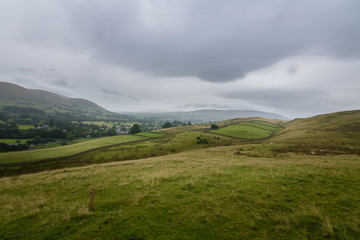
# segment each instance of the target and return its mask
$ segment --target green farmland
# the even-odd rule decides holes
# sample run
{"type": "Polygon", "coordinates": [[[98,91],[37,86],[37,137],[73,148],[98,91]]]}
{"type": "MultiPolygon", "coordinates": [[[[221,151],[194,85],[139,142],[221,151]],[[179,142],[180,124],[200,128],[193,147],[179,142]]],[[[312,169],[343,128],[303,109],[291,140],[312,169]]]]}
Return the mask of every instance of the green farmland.
{"type": "MultiPolygon", "coordinates": [[[[94,141],[93,149],[43,164],[18,166],[20,170],[10,167],[1,169],[0,190],[0,239],[179,239],[360,239],[360,124],[360,110],[338,114],[331,114],[285,122],[255,118],[251,119],[235,119],[219,123],[220,130],[243,129],[254,134],[232,136],[212,131],[209,124],[169,128],[150,133],[128,136],[135,139],[118,138],[119,143],[99,148],[94,141]]],[[[57,150],[63,148],[58,147],[44,150],[57,150]]]]}
{"type": "Polygon", "coordinates": [[[251,121],[247,122],[241,122],[237,124],[224,127],[217,130],[210,131],[213,133],[239,138],[252,139],[262,139],[270,137],[273,133],[273,132],[282,128],[280,125],[267,122],[259,121],[251,121]]]}
{"type": "Polygon", "coordinates": [[[4,163],[27,162],[36,161],[48,159],[68,156],[89,150],[106,146],[128,142],[144,139],[145,138],[141,136],[127,135],[119,135],[121,136],[107,137],[101,138],[83,142],[78,143],[66,146],[62,146],[53,148],[40,149],[20,152],[16,152],[0,153],[0,163],[4,163]]]}
{"type": "Polygon", "coordinates": [[[63,169],[0,179],[0,239],[174,239],[343,239],[360,239],[360,186],[360,156],[314,156],[281,154],[276,157],[253,157],[264,147],[260,144],[255,146],[241,146],[245,154],[237,154],[240,147],[232,146],[193,150],[172,155],[133,161],[91,165],[86,167],[63,169]],[[93,211],[88,208],[89,200],[88,191],[96,189],[93,211]]]}
{"type": "MultiPolygon", "coordinates": [[[[4,143],[8,144],[15,143],[19,140],[16,139],[0,139],[0,143],[4,143]]],[[[31,140],[33,139],[19,139],[20,141],[20,143],[26,143],[26,141],[31,140]]]]}
{"type": "Polygon", "coordinates": [[[137,134],[136,135],[148,137],[152,138],[156,137],[154,138],[159,137],[163,137],[165,134],[150,132],[141,132],[137,134]]]}

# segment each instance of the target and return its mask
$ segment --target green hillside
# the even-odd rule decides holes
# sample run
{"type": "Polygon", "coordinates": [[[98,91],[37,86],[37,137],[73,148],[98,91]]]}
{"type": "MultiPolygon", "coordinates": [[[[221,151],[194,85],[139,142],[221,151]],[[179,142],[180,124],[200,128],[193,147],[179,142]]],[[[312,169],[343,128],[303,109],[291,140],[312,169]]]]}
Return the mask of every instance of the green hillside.
{"type": "Polygon", "coordinates": [[[34,165],[30,172],[36,168],[43,168],[44,172],[0,178],[0,239],[7,239],[360,239],[360,186],[359,111],[350,111],[323,115],[286,122],[256,118],[230,120],[219,123],[220,129],[233,126],[240,126],[274,131],[273,136],[265,139],[246,139],[222,136],[211,132],[210,125],[185,126],[160,130],[155,134],[143,134],[153,138],[138,142],[125,143],[84,152],[52,163],[48,166],[34,165]],[[72,167],[94,163],[88,166],[72,167]]]}
{"type": "Polygon", "coordinates": [[[222,121],[230,119],[242,118],[255,117],[261,117],[269,119],[274,119],[287,120],[289,119],[279,114],[266,112],[250,110],[225,110],[205,109],[200,110],[192,111],[187,111],[155,113],[146,113],[126,112],[124,113],[141,118],[156,120],[161,120],[170,121],[175,120],[196,122],[198,123],[222,121]]]}
{"type": "Polygon", "coordinates": [[[121,118],[126,119],[131,117],[111,112],[90,101],[83,99],[78,99],[70,98],[45,91],[31,89],[27,89],[17,85],[5,82],[0,82],[0,111],[4,112],[10,115],[17,115],[24,114],[37,116],[43,118],[51,116],[53,117],[60,118],[88,120],[97,120],[115,118],[121,118]]]}
{"type": "Polygon", "coordinates": [[[267,140],[267,142],[278,143],[287,143],[286,149],[279,149],[282,151],[287,151],[317,154],[336,154],[340,153],[353,154],[360,154],[360,110],[355,111],[350,111],[325,114],[303,119],[297,119],[284,124],[284,129],[277,131],[271,139],[267,140]]]}
{"type": "Polygon", "coordinates": [[[282,128],[280,125],[267,122],[263,121],[251,121],[247,122],[241,122],[237,124],[230,125],[216,130],[211,131],[211,132],[228,136],[240,138],[253,139],[262,139],[270,137],[273,133],[273,132],[282,128]]]}
{"type": "Polygon", "coordinates": [[[138,159],[150,157],[168,155],[195,149],[243,143],[245,141],[241,139],[234,139],[224,136],[219,136],[207,132],[211,129],[209,125],[195,125],[164,129],[149,133],[141,133],[137,135],[128,135],[104,138],[62,147],[26,151],[22,152],[0,153],[0,177],[5,176],[23,173],[36,172],[61,168],[87,165],[91,164],[138,159]],[[129,140],[138,140],[148,138],[147,140],[131,142],[129,140]],[[201,138],[204,142],[200,143],[201,138]],[[113,145],[108,147],[105,145],[113,145]]]}
{"type": "Polygon", "coordinates": [[[6,152],[0,154],[0,165],[3,163],[31,162],[49,159],[69,156],[90,150],[106,146],[125,143],[134,141],[144,139],[143,137],[134,135],[118,135],[120,136],[106,137],[78,143],[66,146],[61,146],[53,148],[49,148],[32,150],[23,152],[19,151],[15,152],[6,152]]]}

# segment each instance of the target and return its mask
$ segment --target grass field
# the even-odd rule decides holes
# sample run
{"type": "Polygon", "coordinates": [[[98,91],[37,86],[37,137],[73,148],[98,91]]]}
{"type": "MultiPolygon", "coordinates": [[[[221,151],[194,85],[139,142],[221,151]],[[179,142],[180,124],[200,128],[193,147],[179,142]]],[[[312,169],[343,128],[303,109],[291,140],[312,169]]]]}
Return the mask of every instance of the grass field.
{"type": "Polygon", "coordinates": [[[142,132],[135,134],[138,135],[152,138],[157,137],[162,137],[166,134],[157,133],[153,132],[142,132]]]}
{"type": "Polygon", "coordinates": [[[99,126],[103,126],[104,125],[108,127],[112,127],[113,125],[117,125],[116,123],[109,121],[110,122],[102,121],[83,121],[84,124],[91,124],[99,126]]]}
{"type": "MultiPolygon", "coordinates": [[[[312,156],[285,154],[270,158],[262,157],[251,157],[237,153],[239,146],[229,146],[206,149],[200,149],[162,157],[60,170],[0,179],[0,239],[7,239],[250,239],[360,239],[360,156],[312,156]],[[94,198],[94,210],[88,210],[89,199],[88,191],[96,188],[97,194],[94,198]]],[[[255,152],[262,144],[254,146],[243,146],[255,152]]]]}
{"type": "Polygon", "coordinates": [[[320,115],[309,118],[299,119],[286,123],[284,129],[274,133],[274,135],[270,141],[277,143],[283,143],[285,142],[289,144],[300,145],[317,145],[325,147],[328,146],[335,146],[360,147],[360,111],[348,111],[346,112],[342,112],[320,115]]]}
{"type": "Polygon", "coordinates": [[[273,134],[274,131],[281,129],[281,125],[273,124],[268,122],[256,121],[253,121],[249,122],[241,122],[237,124],[224,127],[217,130],[214,130],[210,132],[215,133],[233,137],[251,139],[263,139],[269,137],[273,134]]]}
{"type": "Polygon", "coordinates": [[[144,139],[145,138],[141,136],[127,135],[122,135],[118,136],[101,138],[79,143],[66,146],[62,146],[54,148],[50,148],[34,150],[18,152],[0,153],[0,163],[7,163],[22,162],[35,161],[53,158],[69,156],[75,154],[96,148],[117,144],[133,141],[144,139]]]}
{"type": "Polygon", "coordinates": [[[209,125],[201,125],[162,129],[155,133],[165,134],[161,137],[133,136],[147,141],[131,142],[96,149],[42,165],[29,166],[18,173],[42,172],[0,178],[0,239],[290,239],[360,239],[360,111],[317,116],[306,119],[298,119],[284,124],[270,120],[266,123],[259,119],[231,120],[220,123],[220,130],[233,126],[273,133],[267,139],[250,139],[213,134],[209,125]],[[73,166],[90,165],[81,167],[73,166]]]}
{"type": "Polygon", "coordinates": [[[21,130],[25,130],[34,128],[34,126],[32,125],[18,125],[19,129],[21,130]]]}
{"type": "MultiPolygon", "coordinates": [[[[80,139],[75,139],[71,141],[67,141],[66,144],[66,145],[70,145],[82,142],[91,141],[89,140],[101,139],[99,138],[78,138],[80,139]]],[[[42,149],[47,148],[58,147],[62,146],[60,141],[56,143],[49,144],[43,145],[39,145],[35,146],[37,150],[38,149],[42,149]]]]}
{"type": "MultiPolygon", "coordinates": [[[[0,139],[0,143],[7,143],[5,144],[12,143],[16,143],[17,139],[0,139]]],[[[20,142],[23,143],[24,143],[29,140],[33,140],[31,139],[20,139],[20,142]]]]}
{"type": "MultiPolygon", "coordinates": [[[[68,157],[63,157],[60,159],[53,159],[44,163],[33,165],[24,165],[14,167],[8,166],[4,166],[0,167],[0,176],[8,176],[16,174],[29,173],[62,168],[80,166],[118,161],[131,160],[173,154],[194,149],[228,145],[242,143],[244,140],[231,138],[224,136],[220,137],[211,133],[207,133],[209,126],[190,126],[160,130],[156,133],[144,134],[148,136],[136,136],[140,138],[146,139],[146,141],[136,142],[129,142],[118,145],[110,146],[97,149],[92,149],[88,151],[79,153],[75,155],[70,154],[68,157]],[[207,143],[200,144],[198,143],[198,138],[205,139],[207,143]]],[[[22,157],[21,153],[17,151],[17,155],[13,153],[17,157],[22,157]]],[[[61,147],[51,148],[54,150],[61,147]]],[[[49,153],[53,152],[49,148],[49,153]]],[[[0,153],[0,161],[2,156],[0,153]]],[[[43,159],[47,159],[45,157],[40,158],[43,159]]],[[[23,152],[27,154],[29,152],[23,152]]]]}

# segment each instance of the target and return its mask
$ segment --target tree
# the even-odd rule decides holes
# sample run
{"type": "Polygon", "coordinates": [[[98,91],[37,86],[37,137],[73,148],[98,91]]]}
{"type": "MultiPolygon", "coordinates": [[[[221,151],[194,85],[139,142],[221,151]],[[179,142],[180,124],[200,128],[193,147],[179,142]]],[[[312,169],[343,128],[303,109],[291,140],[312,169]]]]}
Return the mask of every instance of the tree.
{"type": "Polygon", "coordinates": [[[112,128],[113,129],[109,129],[107,132],[107,136],[113,136],[117,135],[116,129],[112,128]]]}
{"type": "Polygon", "coordinates": [[[211,129],[215,129],[213,130],[219,129],[219,126],[215,124],[212,124],[211,127],[211,129]]]}
{"type": "Polygon", "coordinates": [[[74,136],[72,132],[67,132],[66,135],[66,140],[71,141],[74,139],[74,136]]]}
{"type": "Polygon", "coordinates": [[[138,124],[134,124],[130,129],[130,134],[135,134],[141,132],[142,130],[138,124]]]}
{"type": "Polygon", "coordinates": [[[37,135],[38,136],[34,137],[33,142],[34,144],[38,144],[43,142],[43,138],[42,140],[41,136],[37,135]]]}
{"type": "Polygon", "coordinates": [[[168,128],[172,127],[172,124],[170,122],[166,122],[166,123],[162,125],[162,128],[168,128]]]}
{"type": "Polygon", "coordinates": [[[181,122],[179,121],[174,120],[171,124],[173,124],[171,125],[175,127],[181,125],[181,122]]]}
{"type": "Polygon", "coordinates": [[[49,124],[49,125],[52,129],[54,126],[54,120],[52,119],[50,119],[49,124]]]}

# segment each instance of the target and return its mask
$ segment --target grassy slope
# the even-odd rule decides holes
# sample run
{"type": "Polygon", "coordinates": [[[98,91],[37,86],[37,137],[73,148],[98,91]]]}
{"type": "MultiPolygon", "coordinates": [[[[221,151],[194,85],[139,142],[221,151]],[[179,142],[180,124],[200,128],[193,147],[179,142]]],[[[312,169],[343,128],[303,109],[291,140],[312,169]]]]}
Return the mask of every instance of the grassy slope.
{"type": "Polygon", "coordinates": [[[48,106],[55,105],[61,106],[67,108],[74,108],[81,109],[89,111],[98,111],[103,112],[107,111],[94,103],[83,99],[74,99],[61,96],[50,92],[39,90],[27,89],[22,87],[18,85],[5,82],[0,82],[1,89],[1,93],[0,102],[7,105],[20,106],[29,106],[48,111],[48,106]]]}
{"type": "MultiPolygon", "coordinates": [[[[320,143],[327,146],[338,140],[339,144],[356,149],[357,137],[358,112],[343,114],[327,115],[293,121],[285,125],[285,129],[277,132],[275,137],[265,141],[253,141],[249,144],[233,138],[222,137],[219,141],[208,132],[210,126],[197,126],[166,129],[161,131],[166,136],[148,141],[101,149],[78,156],[87,161],[120,160],[123,154],[150,157],[154,154],[181,153],[134,161],[94,165],[85,167],[59,170],[0,179],[0,239],[24,238],[37,239],[221,239],[360,239],[360,156],[351,152],[338,152],[310,155],[288,151],[273,151],[281,148],[289,150],[288,146],[320,143]],[[97,189],[93,211],[88,210],[88,189],[97,189]],[[198,135],[211,140],[209,145],[195,144],[198,135]],[[316,128],[318,138],[312,139],[316,128]],[[187,151],[196,148],[206,148],[187,151]]],[[[245,120],[231,120],[219,125],[223,126],[245,120]]]]}
{"type": "Polygon", "coordinates": [[[18,125],[19,129],[21,130],[25,130],[34,128],[34,126],[32,125],[18,125]]]}
{"type": "Polygon", "coordinates": [[[67,146],[62,146],[54,148],[42,149],[28,151],[22,152],[18,152],[0,153],[0,163],[7,163],[22,162],[43,160],[45,159],[61,157],[72,155],[92,149],[101,147],[111,145],[133,141],[144,139],[144,138],[140,136],[128,135],[119,135],[121,136],[108,137],[96,139],[67,146]]]}
{"type": "MultiPolygon", "coordinates": [[[[0,139],[0,143],[5,143],[7,144],[12,143],[16,143],[17,141],[17,139],[0,139]]],[[[20,139],[21,144],[22,143],[26,143],[26,141],[31,140],[33,139],[20,139]]]]}
{"type": "Polygon", "coordinates": [[[360,111],[348,111],[346,112],[341,112],[316,116],[304,119],[299,119],[286,123],[284,129],[276,132],[272,138],[265,142],[284,145],[281,147],[277,147],[277,150],[281,152],[296,152],[308,154],[355,154],[360,155],[360,111]]]}
{"type": "Polygon", "coordinates": [[[266,122],[258,121],[253,121],[249,122],[241,122],[237,124],[233,125],[231,125],[221,128],[220,129],[211,131],[211,132],[228,136],[251,139],[261,139],[269,137],[273,134],[274,131],[281,129],[281,126],[279,125],[266,122]]]}
{"type": "Polygon", "coordinates": [[[131,142],[92,150],[67,157],[51,160],[53,161],[34,165],[23,165],[15,167],[1,167],[0,172],[0,176],[8,176],[18,174],[43,171],[67,167],[82,166],[97,163],[102,163],[138,159],[166,155],[173,154],[194,149],[228,145],[240,143],[244,141],[240,139],[235,139],[223,136],[219,137],[213,134],[206,133],[206,131],[210,130],[210,126],[190,126],[166,129],[161,130],[150,136],[160,136],[160,134],[165,135],[162,137],[154,137],[154,138],[139,142],[131,142]],[[198,137],[208,140],[208,144],[197,144],[198,137]]]}
{"type": "Polygon", "coordinates": [[[150,138],[157,137],[162,137],[166,134],[157,133],[153,132],[141,132],[135,135],[138,135],[148,137],[152,137],[150,138]]]}
{"type": "Polygon", "coordinates": [[[30,107],[44,111],[48,114],[60,113],[63,114],[69,114],[69,116],[77,117],[83,119],[121,119],[127,119],[130,117],[123,115],[114,113],[107,110],[90,101],[84,99],[70,98],[62,96],[46,91],[33,89],[27,89],[15,84],[0,81],[0,110],[3,110],[3,106],[30,107]]]}
{"type": "MultiPolygon", "coordinates": [[[[208,149],[200,149],[162,157],[60,170],[16,177],[0,179],[0,239],[24,238],[37,239],[208,239],[309,239],[322,239],[326,237],[334,239],[358,239],[360,235],[360,158],[356,156],[310,156],[285,154],[276,158],[254,157],[237,154],[238,146],[230,146],[208,149]],[[94,188],[98,191],[94,203],[95,211],[89,211],[87,207],[88,201],[87,191],[94,188]]],[[[260,144],[253,148],[261,148],[260,144]]]]}
{"type": "Polygon", "coordinates": [[[320,115],[309,118],[299,119],[286,123],[284,129],[276,133],[274,137],[270,140],[273,142],[282,142],[298,144],[319,144],[348,145],[352,146],[355,144],[360,145],[360,111],[348,111],[346,112],[342,112],[320,115]]]}

